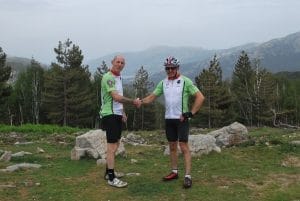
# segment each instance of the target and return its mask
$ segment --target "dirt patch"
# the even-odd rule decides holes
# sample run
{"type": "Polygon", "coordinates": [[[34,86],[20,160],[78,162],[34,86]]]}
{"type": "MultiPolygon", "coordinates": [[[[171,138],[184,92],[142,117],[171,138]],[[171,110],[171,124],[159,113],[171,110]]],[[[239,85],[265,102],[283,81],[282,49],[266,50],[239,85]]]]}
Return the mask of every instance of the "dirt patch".
{"type": "Polygon", "coordinates": [[[18,189],[18,192],[21,198],[24,198],[22,199],[26,200],[30,197],[28,197],[29,195],[28,189],[24,187],[22,187],[18,189]]]}
{"type": "Polygon", "coordinates": [[[250,182],[246,181],[239,181],[245,184],[246,186],[252,190],[256,190],[260,191],[265,189],[274,184],[278,185],[280,187],[278,188],[284,189],[297,183],[299,183],[300,179],[300,175],[279,174],[278,174],[273,174],[267,176],[265,181],[257,183],[250,182]]]}
{"type": "Polygon", "coordinates": [[[255,194],[263,194],[263,191],[271,186],[275,184],[275,185],[279,186],[280,189],[285,189],[289,187],[299,183],[300,181],[300,174],[273,174],[266,176],[264,181],[256,182],[255,181],[241,180],[235,179],[231,180],[227,178],[221,177],[219,177],[215,178],[215,182],[218,187],[219,188],[223,189],[227,189],[231,187],[232,185],[237,184],[245,185],[247,188],[255,192],[255,194]]]}
{"type": "Polygon", "coordinates": [[[281,165],[285,167],[300,167],[300,161],[299,157],[293,156],[288,156],[282,161],[281,165]]]}

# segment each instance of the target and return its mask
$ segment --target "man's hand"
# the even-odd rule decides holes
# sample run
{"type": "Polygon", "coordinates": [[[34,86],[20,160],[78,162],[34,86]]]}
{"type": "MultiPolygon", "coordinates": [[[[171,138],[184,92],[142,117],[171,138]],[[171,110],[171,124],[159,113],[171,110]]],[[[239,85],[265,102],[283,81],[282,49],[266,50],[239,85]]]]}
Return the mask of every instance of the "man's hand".
{"type": "Polygon", "coordinates": [[[122,115],[122,120],[125,124],[127,121],[127,116],[124,112],[122,115]]]}
{"type": "Polygon", "coordinates": [[[142,101],[138,98],[136,98],[133,102],[133,104],[136,106],[134,107],[140,108],[142,103],[142,101]]]}
{"type": "Polygon", "coordinates": [[[188,119],[193,117],[193,116],[192,112],[187,112],[182,114],[180,119],[181,121],[185,121],[188,120],[188,119]]]}

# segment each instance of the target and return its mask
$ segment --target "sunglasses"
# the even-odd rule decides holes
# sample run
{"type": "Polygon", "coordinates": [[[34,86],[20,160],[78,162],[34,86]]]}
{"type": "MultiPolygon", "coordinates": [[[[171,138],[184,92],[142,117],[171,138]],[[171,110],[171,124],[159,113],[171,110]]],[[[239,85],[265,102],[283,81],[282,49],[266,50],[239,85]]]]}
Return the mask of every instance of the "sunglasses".
{"type": "Polygon", "coordinates": [[[171,70],[176,70],[178,68],[176,67],[165,67],[165,69],[166,71],[171,70]]]}

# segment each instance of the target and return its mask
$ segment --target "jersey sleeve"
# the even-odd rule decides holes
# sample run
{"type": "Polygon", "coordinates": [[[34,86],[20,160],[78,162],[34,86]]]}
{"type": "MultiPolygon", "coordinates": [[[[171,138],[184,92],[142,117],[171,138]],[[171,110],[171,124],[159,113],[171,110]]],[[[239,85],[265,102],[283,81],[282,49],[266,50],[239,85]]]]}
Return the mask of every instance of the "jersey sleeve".
{"type": "Polygon", "coordinates": [[[193,83],[189,78],[185,78],[186,86],[186,88],[189,94],[193,95],[199,91],[199,90],[193,83]]]}
{"type": "Polygon", "coordinates": [[[154,95],[158,97],[159,96],[163,94],[163,81],[160,81],[157,85],[153,92],[154,95]]]}
{"type": "Polygon", "coordinates": [[[108,76],[104,76],[102,81],[103,87],[107,92],[115,91],[116,89],[115,83],[115,79],[111,76],[107,75],[108,76]]]}

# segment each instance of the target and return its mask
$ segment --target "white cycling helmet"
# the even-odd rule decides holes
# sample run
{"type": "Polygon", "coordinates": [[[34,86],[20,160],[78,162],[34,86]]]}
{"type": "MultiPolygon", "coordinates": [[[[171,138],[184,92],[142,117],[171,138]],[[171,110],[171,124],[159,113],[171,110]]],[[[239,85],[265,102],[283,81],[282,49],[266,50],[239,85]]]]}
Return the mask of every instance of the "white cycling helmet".
{"type": "Polygon", "coordinates": [[[179,67],[180,65],[179,61],[174,57],[172,56],[168,56],[170,57],[167,57],[164,63],[164,66],[168,66],[179,67]]]}

